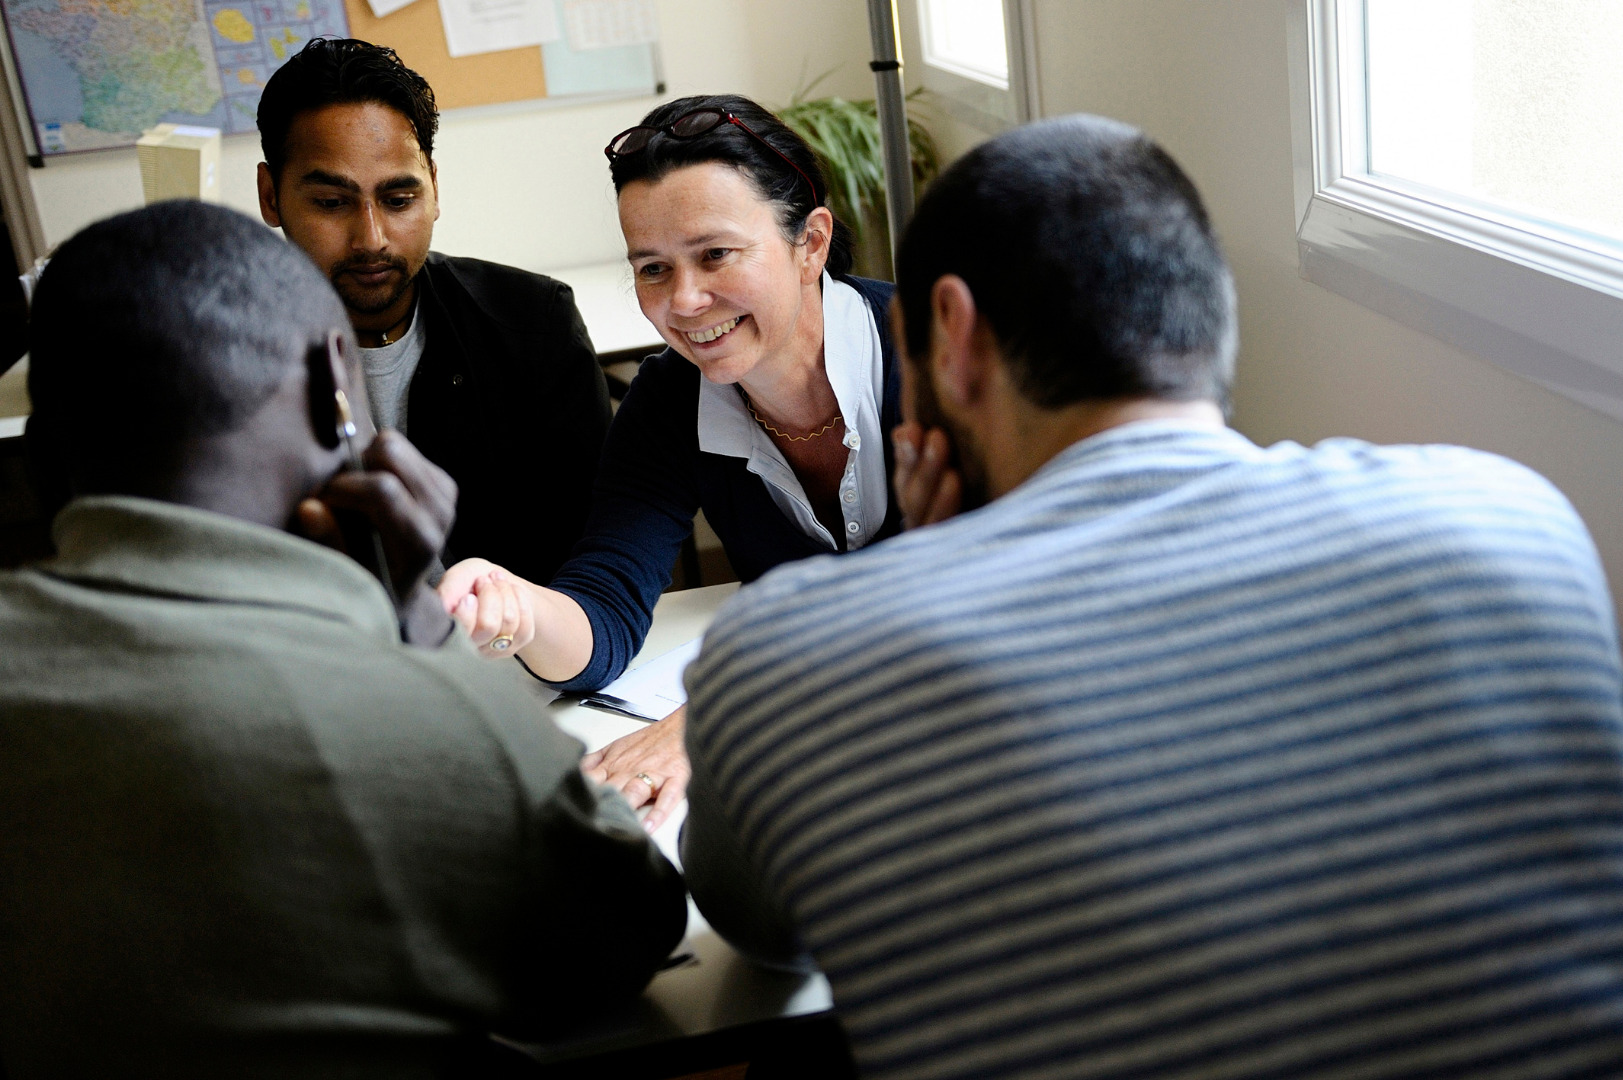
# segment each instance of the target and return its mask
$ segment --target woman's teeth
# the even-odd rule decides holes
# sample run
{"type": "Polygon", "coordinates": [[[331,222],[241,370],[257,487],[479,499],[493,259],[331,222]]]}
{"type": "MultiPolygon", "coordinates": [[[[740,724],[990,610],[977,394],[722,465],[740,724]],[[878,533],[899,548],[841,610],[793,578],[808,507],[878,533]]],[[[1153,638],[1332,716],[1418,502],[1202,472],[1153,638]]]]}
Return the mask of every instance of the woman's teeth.
{"type": "Polygon", "coordinates": [[[685,332],[685,336],[694,343],[707,343],[715,340],[731,331],[739,322],[741,317],[736,317],[728,321],[706,330],[694,332],[685,332]]]}

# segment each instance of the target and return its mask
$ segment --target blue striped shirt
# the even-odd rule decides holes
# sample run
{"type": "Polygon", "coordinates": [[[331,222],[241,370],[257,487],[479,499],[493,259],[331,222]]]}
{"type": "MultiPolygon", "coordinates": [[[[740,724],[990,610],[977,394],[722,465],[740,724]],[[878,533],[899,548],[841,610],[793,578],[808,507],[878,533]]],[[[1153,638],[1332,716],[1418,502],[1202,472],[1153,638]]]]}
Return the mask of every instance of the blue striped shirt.
{"type": "MultiPolygon", "coordinates": [[[[1452,447],[1377,447],[1350,440],[1259,448],[1232,431],[1150,421],[1116,428],[1074,445],[991,506],[848,557],[806,561],[771,573],[724,608],[687,678],[696,806],[712,800],[724,827],[697,813],[687,846],[732,845],[828,977],[865,1077],[1623,1077],[1623,706],[1612,604],[1589,536],[1563,496],[1529,470],[1490,455],[1452,447]]],[[[702,909],[726,906],[709,881],[692,882],[702,909]]]]}

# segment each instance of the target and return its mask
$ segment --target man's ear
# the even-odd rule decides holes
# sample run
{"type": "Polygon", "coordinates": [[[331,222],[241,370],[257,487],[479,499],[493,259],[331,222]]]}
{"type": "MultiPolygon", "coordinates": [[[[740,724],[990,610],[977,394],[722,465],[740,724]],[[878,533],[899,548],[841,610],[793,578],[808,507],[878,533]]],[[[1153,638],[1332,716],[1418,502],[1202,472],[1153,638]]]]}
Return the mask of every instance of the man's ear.
{"type": "Polygon", "coordinates": [[[937,279],[931,290],[931,327],[929,361],[938,398],[961,408],[979,403],[993,374],[991,365],[997,362],[996,353],[986,347],[990,338],[968,285],[961,277],[949,274],[937,279]]]}
{"type": "Polygon", "coordinates": [[[262,218],[267,225],[273,228],[281,227],[279,211],[278,196],[275,183],[267,163],[260,162],[257,169],[257,183],[260,209],[262,218]]]}
{"type": "Polygon", "coordinates": [[[341,331],[334,329],[329,331],[324,342],[311,347],[307,353],[307,396],[312,430],[318,443],[327,450],[336,450],[342,441],[339,430],[341,421],[337,405],[337,393],[345,389],[348,381],[343,346],[344,337],[341,331]]]}
{"type": "Polygon", "coordinates": [[[433,161],[429,160],[431,185],[434,196],[434,221],[439,220],[441,211],[437,180],[437,164],[433,161]]]}

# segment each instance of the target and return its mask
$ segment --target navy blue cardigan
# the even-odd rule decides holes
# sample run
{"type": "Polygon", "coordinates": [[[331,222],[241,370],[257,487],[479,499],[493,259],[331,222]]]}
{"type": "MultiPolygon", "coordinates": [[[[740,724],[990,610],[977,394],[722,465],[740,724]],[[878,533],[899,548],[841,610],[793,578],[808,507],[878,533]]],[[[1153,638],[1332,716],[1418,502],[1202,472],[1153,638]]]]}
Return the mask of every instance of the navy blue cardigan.
{"type": "MultiPolygon", "coordinates": [[[[740,579],[747,584],[777,565],[830,551],[800,531],[775,505],[763,481],[748,471],[744,459],[700,452],[696,422],[700,381],[699,369],[671,348],[645,359],[613,421],[605,444],[585,533],[550,585],[578,602],[592,623],[594,649],[585,670],[558,688],[571,691],[596,689],[618,677],[640,648],[649,627],[655,602],[670,582],[672,570],[697,511],[702,508],[740,579]]],[[[856,289],[872,310],[881,341],[884,391],[880,414],[887,478],[894,474],[893,450],[887,434],[900,422],[900,375],[886,310],[894,287],[888,283],[847,276],[839,279],[856,289]]],[[[900,514],[892,488],[878,540],[900,531],[900,514]]]]}

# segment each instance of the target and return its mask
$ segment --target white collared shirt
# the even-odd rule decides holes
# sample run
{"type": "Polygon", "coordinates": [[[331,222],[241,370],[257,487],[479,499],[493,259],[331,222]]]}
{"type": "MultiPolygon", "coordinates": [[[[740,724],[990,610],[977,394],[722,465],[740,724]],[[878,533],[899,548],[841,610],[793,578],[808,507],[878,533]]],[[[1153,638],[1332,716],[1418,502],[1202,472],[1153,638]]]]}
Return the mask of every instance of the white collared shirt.
{"type": "MultiPolygon", "coordinates": [[[[888,491],[879,411],[883,393],[883,361],[878,329],[868,304],[853,287],[833,280],[825,271],[822,281],[825,369],[845,425],[844,445],[848,448],[846,467],[838,489],[847,550],[859,549],[876,538],[887,513],[888,491]]],[[[801,484],[770,436],[751,418],[735,385],[716,385],[701,377],[697,417],[699,448],[703,452],[746,459],[748,471],[760,477],[778,509],[806,535],[834,551],[839,549],[834,539],[817,518],[801,484]]]]}

